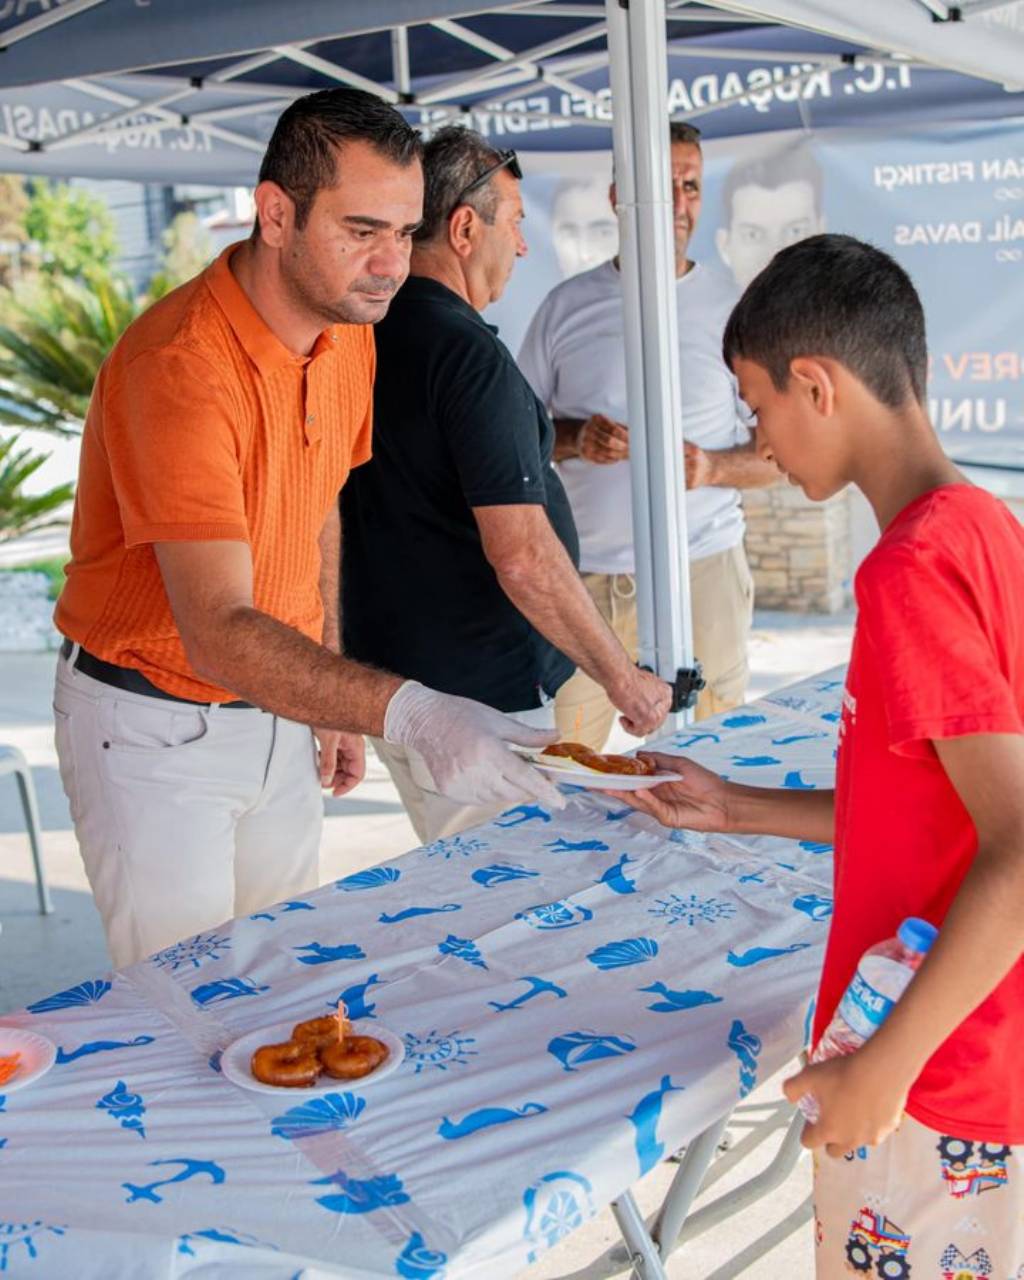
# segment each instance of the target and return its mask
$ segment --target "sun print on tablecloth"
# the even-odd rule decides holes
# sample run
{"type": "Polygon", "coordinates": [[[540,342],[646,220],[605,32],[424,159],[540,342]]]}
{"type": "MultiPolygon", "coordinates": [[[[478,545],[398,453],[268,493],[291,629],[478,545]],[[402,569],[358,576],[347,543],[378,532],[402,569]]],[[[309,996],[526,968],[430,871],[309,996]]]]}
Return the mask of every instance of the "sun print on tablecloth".
{"type": "Polygon", "coordinates": [[[211,933],[204,935],[200,934],[176,943],[152,956],[150,961],[159,968],[169,968],[172,972],[189,965],[199,968],[205,960],[218,960],[232,946],[228,937],[211,933]]]}
{"type": "Polygon", "coordinates": [[[442,1033],[432,1030],[421,1037],[413,1032],[407,1032],[404,1037],[406,1060],[411,1063],[417,1075],[428,1069],[447,1070],[452,1067],[466,1065],[471,1056],[476,1056],[478,1051],[469,1047],[475,1043],[475,1037],[461,1036],[457,1030],[449,1033],[442,1033]]]}
{"type": "Polygon", "coordinates": [[[711,897],[703,899],[692,893],[685,897],[673,893],[655,900],[656,904],[648,909],[649,914],[664,918],[667,924],[684,923],[691,927],[701,923],[712,923],[733,917],[736,912],[736,904],[711,897]]]}

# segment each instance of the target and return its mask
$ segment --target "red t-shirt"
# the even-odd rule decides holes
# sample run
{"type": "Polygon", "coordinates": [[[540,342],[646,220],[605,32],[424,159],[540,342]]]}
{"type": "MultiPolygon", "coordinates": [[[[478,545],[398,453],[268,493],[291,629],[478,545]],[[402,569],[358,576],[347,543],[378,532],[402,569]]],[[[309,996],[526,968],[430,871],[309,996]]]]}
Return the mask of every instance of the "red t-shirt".
{"type": "MultiPolygon", "coordinates": [[[[1024,531],[1005,506],[983,490],[967,484],[941,487],[914,501],[895,518],[858,571],[855,586],[859,612],[843,704],[836,780],[835,913],[828,943],[816,1015],[815,1042],[828,1023],[865,949],[894,934],[903,918],[917,915],[940,927],[978,848],[975,827],[938,760],[932,741],[976,734],[1024,734],[1024,531]]],[[[975,1139],[1024,1144],[1024,1072],[1019,1061],[1024,1038],[1024,957],[990,995],[933,1054],[910,1093],[908,1113],[933,1130],[975,1139]]]]}

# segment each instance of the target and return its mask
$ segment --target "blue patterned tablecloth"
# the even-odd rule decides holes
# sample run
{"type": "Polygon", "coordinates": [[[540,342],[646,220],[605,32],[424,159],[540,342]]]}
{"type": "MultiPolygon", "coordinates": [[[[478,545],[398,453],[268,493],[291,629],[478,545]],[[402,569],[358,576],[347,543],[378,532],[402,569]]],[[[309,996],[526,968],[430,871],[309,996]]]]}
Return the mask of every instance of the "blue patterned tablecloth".
{"type": "MultiPolygon", "coordinates": [[[[416,1280],[514,1276],[800,1051],[831,912],[831,847],[818,843],[672,833],[612,801],[577,792],[562,814],[519,805],[484,827],[452,837],[169,948],[141,965],[76,985],[1,1021],[38,1030],[60,1046],[56,1066],[35,1085],[0,1098],[0,1273],[20,1277],[173,1277],[185,1275],[399,1277],[416,1280]],[[404,1038],[406,1057],[397,1072],[377,1084],[306,1100],[241,1090],[219,1073],[220,1052],[253,1029],[328,1012],[341,999],[353,1018],[376,1020],[404,1038]]],[[[842,673],[829,673],[661,741],[738,780],[796,788],[831,786],[842,673]]]]}

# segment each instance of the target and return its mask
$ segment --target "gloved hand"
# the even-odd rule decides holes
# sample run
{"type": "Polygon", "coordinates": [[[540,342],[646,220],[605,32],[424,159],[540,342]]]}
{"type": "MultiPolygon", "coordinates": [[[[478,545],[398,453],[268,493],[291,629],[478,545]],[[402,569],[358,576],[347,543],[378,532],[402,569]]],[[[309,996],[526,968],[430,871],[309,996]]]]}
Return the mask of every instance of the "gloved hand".
{"type": "Polygon", "coordinates": [[[535,801],[554,809],[564,808],[565,798],[545,776],[507,748],[506,743],[540,748],[557,741],[557,731],[532,729],[493,709],[466,698],[443,694],[410,680],[403,683],[389,701],[385,714],[383,739],[420,753],[437,790],[448,798],[465,804],[517,803],[535,801]]]}

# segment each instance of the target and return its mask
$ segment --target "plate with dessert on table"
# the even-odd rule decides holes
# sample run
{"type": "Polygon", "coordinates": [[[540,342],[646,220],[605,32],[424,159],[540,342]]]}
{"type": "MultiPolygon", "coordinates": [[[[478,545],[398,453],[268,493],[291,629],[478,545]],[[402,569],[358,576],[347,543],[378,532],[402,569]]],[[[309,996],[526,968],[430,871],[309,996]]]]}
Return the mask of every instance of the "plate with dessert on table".
{"type": "Polygon", "coordinates": [[[537,768],[561,782],[586,788],[601,790],[634,791],[646,789],[667,782],[680,781],[680,775],[675,773],[660,773],[653,763],[640,757],[596,752],[584,744],[572,742],[562,742],[545,748],[541,751],[525,750],[521,752],[537,768]]]}

